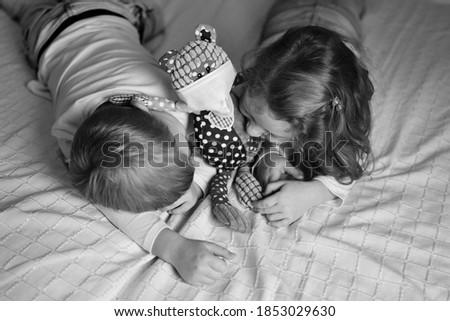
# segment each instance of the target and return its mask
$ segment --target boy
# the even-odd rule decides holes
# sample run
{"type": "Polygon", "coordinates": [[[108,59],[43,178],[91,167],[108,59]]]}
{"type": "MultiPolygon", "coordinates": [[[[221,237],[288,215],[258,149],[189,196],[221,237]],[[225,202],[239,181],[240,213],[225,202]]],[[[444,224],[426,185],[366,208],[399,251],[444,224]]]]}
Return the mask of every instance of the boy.
{"type": "Polygon", "coordinates": [[[159,96],[165,104],[178,100],[168,76],[141,43],[161,30],[156,12],[136,1],[30,1],[2,0],[1,5],[12,17],[18,19],[22,27],[27,56],[37,73],[37,81],[32,81],[28,87],[33,93],[52,99],[56,118],[52,131],[68,164],[75,186],[93,203],[115,210],[104,210],[105,215],[145,249],[173,265],[185,281],[194,284],[211,284],[226,271],[225,259],[233,258],[233,254],[224,248],[212,243],[187,239],[170,229],[156,213],[150,217],[154,224],[149,231],[139,230],[139,220],[130,219],[129,212],[141,212],[160,209],[171,210],[175,213],[185,211],[192,207],[204,192],[207,183],[214,173],[214,169],[202,165],[194,171],[194,167],[189,161],[189,151],[183,148],[188,121],[188,114],[176,112],[160,112],[143,109],[133,106],[131,101],[140,95],[159,96]]]}

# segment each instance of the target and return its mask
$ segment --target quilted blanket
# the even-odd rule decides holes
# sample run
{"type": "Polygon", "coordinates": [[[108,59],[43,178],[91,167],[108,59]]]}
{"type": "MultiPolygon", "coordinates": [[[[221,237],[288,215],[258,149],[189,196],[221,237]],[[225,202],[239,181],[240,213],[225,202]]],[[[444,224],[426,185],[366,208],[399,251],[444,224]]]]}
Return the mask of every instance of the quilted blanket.
{"type": "MultiPolygon", "coordinates": [[[[238,255],[228,263],[227,274],[212,286],[194,287],[183,282],[171,265],[146,252],[112,224],[96,207],[82,198],[71,186],[55,141],[51,135],[52,109],[49,102],[31,94],[25,86],[34,76],[22,53],[19,27],[0,9],[0,241],[0,300],[450,300],[450,63],[450,5],[445,1],[417,0],[409,1],[369,0],[363,23],[365,34],[364,45],[369,49],[376,94],[373,102],[374,124],[372,139],[374,151],[374,167],[371,175],[357,182],[343,206],[339,208],[326,204],[315,207],[305,214],[297,225],[279,229],[269,227],[262,216],[246,211],[253,225],[252,233],[236,233],[220,225],[212,216],[209,197],[205,199],[191,215],[167,216],[168,224],[187,237],[212,241],[226,247],[238,255]]],[[[158,55],[191,39],[191,32],[199,22],[214,25],[220,35],[219,42],[238,66],[242,54],[256,45],[263,21],[272,0],[216,0],[160,1],[168,27],[165,38],[146,45],[158,55]]]]}

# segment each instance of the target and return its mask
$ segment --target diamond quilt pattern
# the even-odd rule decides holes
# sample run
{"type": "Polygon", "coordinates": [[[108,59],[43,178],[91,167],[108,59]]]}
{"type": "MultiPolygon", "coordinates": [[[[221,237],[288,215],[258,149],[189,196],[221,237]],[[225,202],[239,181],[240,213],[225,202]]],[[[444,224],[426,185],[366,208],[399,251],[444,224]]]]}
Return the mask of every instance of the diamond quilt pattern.
{"type": "MultiPolygon", "coordinates": [[[[246,211],[254,229],[248,234],[234,232],[220,225],[211,214],[209,197],[205,199],[190,217],[170,216],[168,223],[185,236],[215,242],[228,248],[238,255],[229,263],[226,275],[212,286],[199,288],[184,283],[170,265],[146,252],[113,225],[92,205],[71,188],[66,170],[58,154],[56,142],[51,136],[52,108],[50,103],[32,95],[25,85],[34,76],[21,55],[20,29],[0,9],[0,72],[2,80],[0,94],[0,300],[450,300],[450,216],[449,193],[450,169],[450,85],[448,57],[450,50],[450,5],[431,1],[371,1],[363,21],[376,90],[373,103],[374,123],[373,133],[374,167],[371,175],[357,182],[343,206],[336,208],[331,203],[315,207],[303,216],[296,226],[280,229],[269,228],[262,216],[246,211]]],[[[248,37],[249,33],[235,34],[233,26],[225,26],[222,37],[248,37]]],[[[184,9],[179,1],[179,7],[168,3],[168,17],[184,9]]],[[[240,56],[240,48],[230,47],[231,57],[240,56]]],[[[210,15],[217,14],[219,4],[211,4],[210,15]]],[[[234,10],[241,2],[235,1],[233,7],[222,6],[220,10],[234,10]]],[[[258,32],[262,21],[258,21],[249,31],[258,32]]],[[[177,28],[175,21],[168,32],[177,28]]],[[[239,206],[234,194],[231,199],[239,206]]]]}

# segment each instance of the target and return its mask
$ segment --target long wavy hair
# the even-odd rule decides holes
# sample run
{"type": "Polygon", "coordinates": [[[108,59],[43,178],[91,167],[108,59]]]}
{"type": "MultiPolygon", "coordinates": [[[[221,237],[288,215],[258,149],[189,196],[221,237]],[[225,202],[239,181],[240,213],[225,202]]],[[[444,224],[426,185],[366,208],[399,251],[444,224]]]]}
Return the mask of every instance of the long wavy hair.
{"type": "Polygon", "coordinates": [[[370,103],[374,90],[368,71],[354,47],[336,32],[318,26],[309,26],[289,29],[282,37],[251,55],[244,58],[242,68],[247,84],[250,96],[258,95],[266,100],[269,107],[277,119],[289,122],[295,135],[293,146],[290,150],[291,162],[303,171],[305,180],[309,180],[318,175],[329,175],[335,177],[339,182],[346,184],[360,178],[366,170],[371,150],[369,138],[371,127],[371,112],[370,103]]]}

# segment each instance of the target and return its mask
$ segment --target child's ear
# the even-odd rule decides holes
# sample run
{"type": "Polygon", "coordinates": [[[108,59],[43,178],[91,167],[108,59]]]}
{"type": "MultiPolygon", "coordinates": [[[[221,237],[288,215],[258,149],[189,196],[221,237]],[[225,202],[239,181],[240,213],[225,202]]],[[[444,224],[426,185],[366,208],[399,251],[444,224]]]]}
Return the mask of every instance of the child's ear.
{"type": "Polygon", "coordinates": [[[200,41],[204,41],[215,44],[217,39],[217,36],[215,28],[205,24],[199,24],[195,30],[195,34],[196,40],[200,41]]]}
{"type": "Polygon", "coordinates": [[[176,56],[178,55],[178,51],[176,50],[170,50],[164,54],[159,60],[158,62],[160,66],[162,66],[168,73],[172,73],[174,71],[175,65],[176,56]]]}

